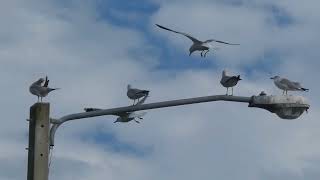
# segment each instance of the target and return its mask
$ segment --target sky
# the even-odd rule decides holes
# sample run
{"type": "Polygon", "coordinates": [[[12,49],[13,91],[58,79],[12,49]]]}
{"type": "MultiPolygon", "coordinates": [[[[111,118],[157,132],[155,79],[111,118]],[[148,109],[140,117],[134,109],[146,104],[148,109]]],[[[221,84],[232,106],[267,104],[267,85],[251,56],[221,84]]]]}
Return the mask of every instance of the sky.
{"type": "Polygon", "coordinates": [[[227,90],[219,84],[222,70],[226,69],[232,74],[240,74],[242,79],[234,90],[234,95],[245,96],[258,95],[262,90],[271,95],[281,95],[281,91],[277,89],[269,78],[278,75],[297,81],[311,90],[307,93],[293,92],[289,94],[305,96],[312,107],[297,120],[283,120],[273,114],[261,109],[249,108],[243,103],[215,102],[161,109],[150,110],[139,125],[133,122],[113,124],[116,117],[109,116],[78,120],[64,124],[57,131],[49,178],[63,180],[75,179],[82,180],[115,179],[120,180],[209,179],[232,180],[236,179],[257,180],[316,180],[320,177],[319,112],[320,105],[317,93],[320,89],[318,84],[319,70],[320,20],[319,2],[315,0],[299,1],[293,0],[160,0],[28,0],[2,0],[0,8],[0,82],[2,86],[0,104],[2,116],[0,131],[0,180],[18,180],[26,178],[27,164],[28,126],[29,109],[38,99],[28,91],[30,84],[39,78],[48,75],[51,87],[62,88],[43,99],[50,104],[50,117],[59,118],[68,114],[82,112],[84,107],[110,108],[128,105],[132,103],[126,96],[127,83],[137,88],[151,90],[146,103],[183,98],[221,94],[227,90]],[[188,52],[191,41],[185,37],[157,28],[155,23],[191,34],[202,40],[213,38],[234,43],[241,43],[240,47],[213,44],[220,49],[208,53],[206,59],[195,53],[189,57],[188,52]]]}

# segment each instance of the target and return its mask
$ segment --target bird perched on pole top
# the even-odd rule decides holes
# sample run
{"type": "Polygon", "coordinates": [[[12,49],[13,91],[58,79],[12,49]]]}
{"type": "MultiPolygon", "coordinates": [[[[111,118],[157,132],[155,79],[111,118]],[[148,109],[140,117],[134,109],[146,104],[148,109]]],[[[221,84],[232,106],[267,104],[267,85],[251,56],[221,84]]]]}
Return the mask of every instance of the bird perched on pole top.
{"type": "Polygon", "coordinates": [[[298,82],[294,82],[289,80],[285,78],[283,78],[279,76],[275,76],[270,78],[271,79],[273,79],[274,83],[279,89],[283,90],[283,95],[286,94],[287,96],[287,92],[290,91],[308,91],[309,89],[302,87],[300,83],[298,82]]]}
{"type": "Polygon", "coordinates": [[[225,70],[223,70],[222,75],[220,82],[222,86],[226,87],[227,89],[226,95],[228,95],[228,88],[231,87],[232,89],[232,94],[230,95],[233,95],[233,88],[236,84],[237,86],[238,81],[243,80],[240,77],[240,75],[233,76],[229,76],[227,75],[227,71],[225,70]]]}
{"type": "Polygon", "coordinates": [[[129,83],[127,86],[127,94],[128,98],[134,100],[133,105],[135,105],[135,101],[138,100],[139,103],[139,99],[143,97],[147,97],[148,96],[150,91],[148,90],[142,90],[134,88],[133,89],[129,83]]]}
{"type": "Polygon", "coordinates": [[[193,43],[189,49],[189,57],[195,51],[201,51],[201,57],[206,57],[206,55],[209,51],[211,49],[217,49],[211,46],[213,45],[209,44],[213,42],[220,43],[228,45],[241,45],[239,44],[235,44],[222,41],[214,39],[210,39],[203,41],[201,41],[186,33],[173,30],[166,27],[162,26],[158,24],[156,24],[156,26],[162,29],[173,32],[179,34],[180,34],[190,39],[193,43]]]}
{"type": "Polygon", "coordinates": [[[50,88],[48,87],[49,83],[49,81],[46,75],[46,79],[41,78],[36,81],[37,82],[32,83],[30,87],[29,88],[30,93],[37,96],[38,98],[38,103],[39,101],[39,97],[41,102],[42,102],[42,98],[45,97],[52,91],[59,89],[60,88],[50,88]],[[42,83],[44,82],[44,84],[42,87],[42,83]]]}

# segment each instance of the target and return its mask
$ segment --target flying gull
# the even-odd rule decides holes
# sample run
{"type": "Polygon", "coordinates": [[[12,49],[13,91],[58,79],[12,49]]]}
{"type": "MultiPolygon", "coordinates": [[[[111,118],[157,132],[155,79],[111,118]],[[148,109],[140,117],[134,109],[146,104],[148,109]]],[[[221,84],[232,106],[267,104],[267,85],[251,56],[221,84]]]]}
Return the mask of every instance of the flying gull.
{"type": "Polygon", "coordinates": [[[228,88],[231,87],[232,89],[232,94],[230,95],[233,95],[233,87],[239,82],[237,81],[243,80],[240,77],[240,75],[234,76],[228,76],[226,70],[223,70],[222,74],[222,78],[221,78],[220,82],[222,85],[223,86],[227,88],[226,96],[227,94],[228,96],[228,88]]]}
{"type": "Polygon", "coordinates": [[[128,122],[133,120],[137,123],[141,123],[137,120],[135,119],[137,118],[142,120],[143,119],[142,116],[143,116],[147,113],[145,112],[136,113],[134,112],[127,112],[125,113],[120,114],[117,116],[119,116],[114,123],[119,122],[124,122],[122,123],[128,122]]]}
{"type": "Polygon", "coordinates": [[[42,98],[47,96],[51,91],[59,89],[60,88],[49,88],[48,85],[49,81],[47,77],[46,76],[46,80],[42,78],[41,78],[35,82],[33,83],[32,84],[29,88],[30,93],[37,96],[38,98],[38,103],[39,101],[39,96],[42,103],[42,98]],[[42,85],[43,82],[45,82],[43,86],[42,85]]]}
{"type": "Polygon", "coordinates": [[[130,83],[127,87],[127,94],[128,98],[132,99],[133,101],[134,99],[133,105],[135,105],[135,101],[138,100],[139,102],[139,99],[143,97],[147,97],[149,93],[149,91],[147,90],[143,90],[132,88],[131,87],[130,83]]]}
{"type": "MultiPolygon", "coordinates": [[[[143,116],[147,113],[146,112],[142,112],[138,113],[134,112],[123,112],[125,113],[120,113],[112,114],[118,116],[118,117],[114,123],[119,122],[124,122],[122,123],[128,122],[133,120],[137,123],[141,123],[135,118],[142,119],[140,120],[144,119],[141,117],[143,116]]],[[[103,109],[98,108],[84,108],[84,111],[86,112],[99,111],[103,109]]]]}
{"type": "Polygon", "coordinates": [[[165,27],[158,24],[155,25],[162,29],[166,30],[179,34],[183,35],[190,39],[193,43],[189,49],[189,57],[195,51],[201,51],[201,57],[206,57],[206,55],[209,51],[210,48],[213,49],[212,45],[209,43],[214,42],[230,45],[241,45],[239,44],[235,44],[222,41],[213,39],[205,40],[206,41],[201,41],[186,33],[176,31],[165,27]]]}
{"type": "Polygon", "coordinates": [[[274,84],[280,89],[283,90],[283,94],[286,94],[287,96],[287,91],[307,91],[310,89],[303,88],[299,82],[294,82],[289,80],[285,78],[283,78],[279,76],[276,76],[269,78],[274,80],[274,84]]]}

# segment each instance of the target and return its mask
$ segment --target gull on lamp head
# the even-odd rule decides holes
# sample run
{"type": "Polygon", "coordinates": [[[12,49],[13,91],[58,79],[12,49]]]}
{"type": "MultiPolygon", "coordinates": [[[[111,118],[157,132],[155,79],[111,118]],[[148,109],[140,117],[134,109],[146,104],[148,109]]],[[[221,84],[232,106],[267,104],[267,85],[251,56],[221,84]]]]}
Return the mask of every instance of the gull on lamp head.
{"type": "Polygon", "coordinates": [[[291,95],[287,96],[268,96],[264,93],[262,93],[258,96],[252,96],[251,102],[249,103],[249,107],[255,107],[265,109],[273,113],[277,114],[280,118],[285,119],[295,119],[301,116],[304,112],[308,110],[310,106],[305,98],[301,96],[295,96],[291,95]]]}

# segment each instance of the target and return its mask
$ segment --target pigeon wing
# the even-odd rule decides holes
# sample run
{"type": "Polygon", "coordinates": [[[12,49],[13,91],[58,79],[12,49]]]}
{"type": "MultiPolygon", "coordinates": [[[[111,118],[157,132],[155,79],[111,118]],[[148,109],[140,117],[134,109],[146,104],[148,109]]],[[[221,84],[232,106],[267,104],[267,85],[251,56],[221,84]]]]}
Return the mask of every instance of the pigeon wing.
{"type": "Polygon", "coordinates": [[[155,25],[158,26],[158,27],[166,30],[169,31],[179,34],[183,35],[190,39],[191,40],[195,43],[201,43],[201,41],[197,39],[186,33],[176,31],[165,27],[158,24],[155,25]]]}

